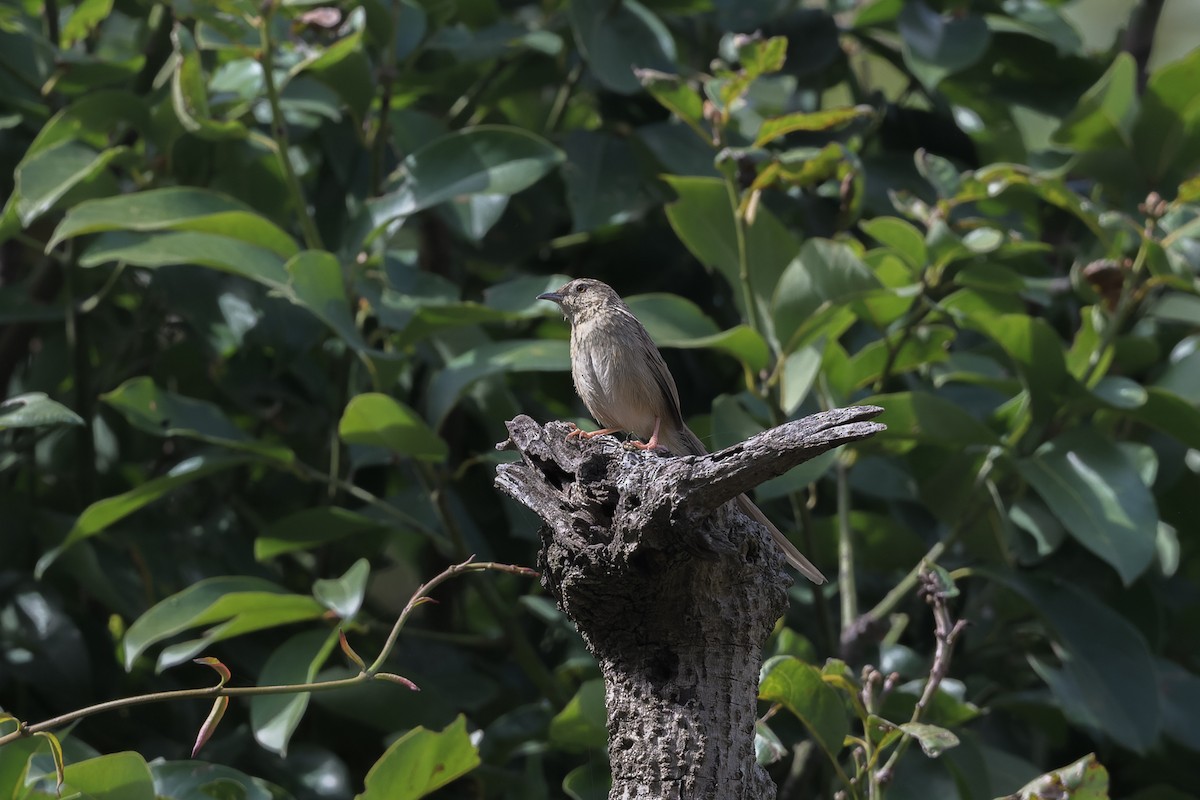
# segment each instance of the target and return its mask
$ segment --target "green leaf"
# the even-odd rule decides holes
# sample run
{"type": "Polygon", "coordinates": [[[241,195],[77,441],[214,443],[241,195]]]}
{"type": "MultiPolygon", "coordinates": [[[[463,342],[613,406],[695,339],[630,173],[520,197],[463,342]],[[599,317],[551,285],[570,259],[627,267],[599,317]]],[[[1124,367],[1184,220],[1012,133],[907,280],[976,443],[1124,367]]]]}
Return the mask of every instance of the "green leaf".
{"type": "Polygon", "coordinates": [[[361,607],[366,590],[371,565],[367,559],[361,557],[338,579],[319,579],[314,582],[312,593],[316,600],[343,620],[353,619],[361,607]]]}
{"type": "Polygon", "coordinates": [[[949,749],[955,747],[959,744],[959,738],[949,730],[935,725],[917,722],[908,722],[900,725],[900,729],[905,733],[916,738],[926,756],[936,758],[949,749]]]}
{"type": "Polygon", "coordinates": [[[0,430],[16,428],[26,428],[65,425],[84,426],[85,422],[79,415],[65,406],[49,398],[44,392],[29,392],[0,402],[0,430]]]}
{"type": "Polygon", "coordinates": [[[1043,445],[1031,457],[1018,462],[1019,472],[1078,542],[1115,568],[1126,585],[1131,584],[1153,560],[1155,551],[1155,532],[1159,518],[1155,501],[1134,467],[1112,441],[1098,430],[1078,428],[1066,432],[1043,445]]]}
{"type": "Polygon", "coordinates": [[[590,231],[604,226],[620,224],[635,219],[658,201],[651,192],[650,182],[642,173],[635,150],[628,139],[598,132],[572,131],[565,143],[566,162],[562,170],[571,212],[573,232],[590,231]]]}
{"type": "Polygon", "coordinates": [[[957,449],[973,446],[993,446],[999,444],[999,438],[986,426],[972,417],[958,405],[936,395],[925,392],[904,392],[873,396],[863,399],[860,403],[880,406],[885,409],[878,420],[887,425],[887,430],[877,435],[879,439],[911,440],[920,443],[937,445],[957,449]]]}
{"type": "Polygon", "coordinates": [[[61,34],[62,46],[66,48],[70,48],[90,35],[111,14],[113,6],[113,0],[82,0],[75,7],[69,18],[62,28],[61,34]]]}
{"type": "Polygon", "coordinates": [[[850,123],[874,115],[874,109],[868,106],[855,106],[811,112],[793,112],[780,117],[769,118],[763,121],[758,130],[753,146],[762,147],[793,132],[819,132],[836,130],[850,123]]]}
{"type": "Polygon", "coordinates": [[[928,262],[928,255],[923,234],[908,221],[893,217],[877,217],[860,223],[860,227],[870,236],[893,251],[903,259],[906,264],[914,270],[923,270],[928,262]]]}
{"type": "Polygon", "coordinates": [[[78,542],[96,535],[133,513],[166,495],[178,487],[245,463],[249,460],[245,456],[222,455],[201,455],[184,460],[171,469],[166,475],[143,482],[130,491],[94,502],[80,514],[61,543],[43,553],[36,564],[34,575],[40,579],[51,565],[68,549],[78,542]]]}
{"type": "Polygon", "coordinates": [[[485,125],[453,132],[437,139],[408,156],[395,177],[389,184],[389,193],[368,203],[375,227],[399,217],[406,217],[437,204],[475,194],[512,195],[534,184],[564,160],[564,153],[536,135],[516,127],[485,125]]]}
{"type": "Polygon", "coordinates": [[[1091,391],[1095,397],[1113,408],[1128,410],[1136,409],[1142,406],[1147,402],[1149,395],[1147,389],[1133,380],[1120,376],[1104,376],[1091,391]]]}
{"type": "Polygon", "coordinates": [[[1067,370],[1062,344],[1058,335],[1045,320],[1021,314],[978,314],[971,318],[971,323],[999,344],[1012,360],[1033,402],[1035,418],[1046,419],[1058,410],[1063,396],[1067,394],[1074,382],[1067,370]]]}
{"type": "Polygon", "coordinates": [[[293,302],[307,309],[328,326],[344,341],[357,350],[362,351],[367,349],[350,310],[350,302],[347,296],[341,267],[335,256],[328,252],[309,250],[298,254],[290,259],[284,267],[290,278],[288,286],[282,292],[293,302]]]}
{"type": "Polygon", "coordinates": [[[124,147],[110,148],[99,152],[81,142],[64,141],[23,160],[18,166],[14,175],[16,186],[16,211],[23,226],[27,227],[35,220],[53,208],[69,191],[99,175],[112,160],[126,151],[124,147]]]}
{"type": "Polygon", "coordinates": [[[1055,668],[1029,656],[1036,671],[1048,682],[1058,704],[1072,721],[1110,738],[1130,750],[1144,752],[1154,745],[1160,733],[1162,717],[1158,699],[1155,665],[1146,641],[1141,632],[1122,615],[1083,590],[1063,581],[988,572],[991,577],[1019,593],[1053,630],[1059,646],[1060,668],[1055,668]]]}
{"type": "Polygon", "coordinates": [[[988,49],[991,33],[982,17],[967,13],[946,17],[931,9],[921,0],[905,3],[897,19],[897,27],[904,40],[903,60],[927,89],[935,89],[943,79],[976,63],[988,49]]]}
{"type": "Polygon", "coordinates": [[[770,727],[765,722],[755,722],[755,754],[757,763],[764,766],[777,762],[787,755],[788,749],[770,727]]]}
{"type": "Polygon", "coordinates": [[[1109,800],[1109,782],[1107,770],[1099,763],[1094,754],[1088,755],[1060,769],[1055,770],[1033,780],[1016,792],[1002,800],[1041,800],[1049,796],[1060,797],[1066,800],[1109,800]]]}
{"type": "Polygon", "coordinates": [[[580,53],[598,81],[606,88],[622,94],[636,94],[642,87],[634,71],[634,67],[670,71],[673,67],[676,55],[675,44],[667,27],[645,6],[636,0],[624,0],[617,6],[605,0],[574,0],[566,8],[580,53]]]}
{"type": "Polygon", "coordinates": [[[1168,737],[1193,751],[1200,750],[1200,720],[1194,710],[1200,707],[1200,676],[1171,661],[1159,657],[1156,662],[1164,732],[1168,737]]]}
{"type": "Polygon", "coordinates": [[[607,800],[611,789],[611,773],[610,768],[606,760],[599,761],[589,760],[588,762],[570,771],[563,779],[562,788],[565,795],[572,800],[607,800]]]}
{"type": "Polygon", "coordinates": [[[355,800],[417,800],[471,771],[480,763],[479,756],[467,733],[465,716],[460,715],[441,732],[433,732],[419,726],[397,739],[366,774],[365,791],[355,796],[355,800]]]}
{"type": "Polygon", "coordinates": [[[767,367],[769,356],[768,346],[761,336],[747,326],[740,325],[723,332],[693,303],[677,295],[663,294],[647,294],[628,298],[628,304],[659,347],[674,348],[709,348],[724,352],[741,361],[750,371],[757,372],[767,367]]]}
{"type": "Polygon", "coordinates": [[[312,549],[326,543],[362,532],[384,530],[389,526],[377,520],[340,507],[330,506],[306,509],[279,519],[263,530],[255,540],[254,549],[255,559],[265,561],[287,553],[312,549]]]}
{"type": "Polygon", "coordinates": [[[249,132],[242,123],[236,120],[219,120],[213,117],[209,105],[205,75],[199,52],[188,28],[177,22],[170,33],[175,52],[174,68],[171,74],[171,101],[177,118],[184,129],[204,139],[215,141],[245,139],[249,132]]]}
{"type": "Polygon", "coordinates": [[[1073,112],[1065,118],[1052,137],[1055,142],[1068,145],[1076,151],[1103,150],[1116,147],[1132,151],[1132,131],[1138,112],[1137,85],[1137,66],[1133,57],[1126,51],[1118,54],[1112,65],[1099,81],[1084,94],[1073,112]]]}
{"type": "Polygon", "coordinates": [[[837,690],[824,681],[821,671],[790,656],[777,656],[770,659],[763,665],[758,698],[766,702],[779,703],[793,713],[804,725],[813,739],[833,762],[837,760],[849,731],[849,722],[844,704],[837,690]]]}
{"type": "MultiPolygon", "coordinates": [[[[694,256],[707,267],[721,274],[733,290],[734,299],[743,315],[747,314],[744,301],[734,207],[724,181],[712,178],[663,176],[679,198],[667,206],[668,219],[677,236],[694,256]]],[[[767,308],[772,291],[799,248],[797,240],[767,208],[760,208],[753,224],[744,227],[747,266],[761,320],[767,318],[767,308]]]]}
{"type": "Polygon", "coordinates": [[[569,344],[565,341],[515,340],[486,344],[453,358],[433,379],[428,390],[425,417],[438,429],[445,417],[456,404],[464,391],[474,382],[487,376],[502,373],[556,371],[570,371],[569,344]]]}
{"type": "Polygon", "coordinates": [[[185,231],[158,233],[126,232],[104,232],[87,246],[80,258],[80,266],[91,267],[121,260],[131,265],[150,268],[180,264],[195,264],[247,278],[272,288],[285,289],[289,279],[283,259],[271,250],[224,236],[205,232],[185,231]]]}
{"type": "Polygon", "coordinates": [[[649,69],[636,68],[634,72],[640,83],[657,101],[690,127],[706,142],[711,142],[711,135],[707,132],[703,119],[703,97],[680,76],[649,69]]]}
{"type": "MultiPolygon", "coordinates": [[[[374,77],[371,73],[371,66],[362,42],[365,29],[361,28],[350,33],[289,70],[289,88],[292,84],[290,79],[303,73],[307,73],[317,78],[324,84],[336,91],[357,118],[361,119],[371,103],[374,77]]],[[[398,16],[412,18],[413,7],[407,3],[401,3],[398,16]]],[[[397,53],[395,58],[404,58],[403,54],[397,53]]],[[[416,9],[423,20],[424,13],[416,9]]]]}
{"type": "Polygon", "coordinates": [[[150,770],[144,758],[136,752],[121,752],[87,759],[65,766],[65,779],[63,788],[68,795],[77,792],[89,800],[155,800],[156,796],[150,770]]]}
{"type": "Polygon", "coordinates": [[[816,314],[820,309],[844,305],[882,286],[874,272],[845,244],[824,239],[811,239],[805,242],[798,255],[791,262],[775,287],[771,310],[778,339],[785,344],[785,352],[791,352],[801,333],[820,319],[816,314]]]}
{"type": "Polygon", "coordinates": [[[46,250],[51,250],[63,241],[85,234],[122,230],[146,232],[167,230],[178,231],[194,231],[222,236],[267,249],[285,259],[297,254],[300,250],[291,236],[248,206],[226,195],[211,190],[187,187],[168,187],[83,202],[70,208],[54,232],[46,250]]]}
{"type": "Polygon", "coordinates": [[[549,728],[549,740],[553,745],[569,752],[586,752],[604,749],[607,743],[607,723],[604,682],[600,679],[591,679],[582,683],[576,693],[564,708],[551,720],[549,728]]]}
{"type": "Polygon", "coordinates": [[[536,295],[557,290],[570,280],[568,276],[560,274],[554,274],[549,276],[536,275],[516,278],[512,280],[490,286],[484,292],[484,301],[486,306],[516,318],[539,317],[560,314],[554,305],[543,300],[538,300],[536,295]]]}
{"type": "Polygon", "coordinates": [[[310,596],[287,593],[285,589],[265,579],[246,576],[224,576],[204,579],[163,600],[148,610],[129,627],[123,641],[125,667],[129,671],[140,655],[153,645],[192,628],[209,626],[201,639],[170,646],[159,656],[158,671],[186,661],[215,642],[258,630],[320,618],[326,610],[310,596]]]}
{"type": "Polygon", "coordinates": [[[338,424],[338,434],[346,443],[383,447],[397,453],[421,460],[435,462],[444,460],[448,454],[448,445],[420,417],[416,412],[387,395],[376,393],[367,393],[351,398],[338,424]]]}
{"type": "MultiPolygon", "coordinates": [[[[939,198],[948,199],[958,194],[962,184],[962,179],[958,169],[946,158],[930,153],[923,149],[918,149],[914,154],[914,162],[918,171],[935,190],[939,198]]],[[[946,232],[949,238],[950,232],[940,220],[930,225],[928,240],[932,246],[940,229],[946,232]]]]}
{"type": "Polygon", "coordinates": [[[230,421],[217,405],[159,389],[150,377],[140,376],[128,380],[112,391],[101,395],[101,399],[120,413],[136,428],[156,436],[179,436],[206,442],[249,453],[284,464],[292,464],[296,455],[286,447],[255,440],[230,421]]]}
{"type": "Polygon", "coordinates": [[[852,357],[848,364],[848,372],[844,377],[850,391],[868,386],[878,380],[886,366],[891,376],[899,375],[946,360],[949,355],[949,346],[956,336],[955,331],[949,327],[929,325],[914,327],[908,334],[897,333],[876,341],[864,347],[852,357]]]}
{"type": "Polygon", "coordinates": [[[1165,187],[1177,183],[1200,158],[1200,95],[1196,91],[1195,75],[1200,74],[1200,50],[1193,50],[1190,54],[1157,70],[1150,76],[1141,99],[1141,111],[1133,128],[1134,153],[1152,185],[1165,187]]]}
{"type": "Polygon", "coordinates": [[[783,373],[780,383],[780,401],[782,409],[786,415],[790,416],[795,413],[810,391],[819,373],[823,354],[821,348],[809,346],[794,351],[787,356],[783,365],[783,373]]]}
{"type": "Polygon", "coordinates": [[[752,39],[739,47],[737,54],[738,61],[742,69],[751,80],[766,75],[778,72],[783,68],[786,58],[788,42],[786,37],[776,36],[764,39],[752,39]]]}
{"type": "MultiPolygon", "coordinates": [[[[294,635],[273,651],[261,668],[257,682],[258,686],[281,685],[312,682],[338,642],[338,631],[314,630],[294,635]]],[[[265,748],[286,757],[289,741],[305,712],[310,698],[310,693],[252,696],[249,701],[250,722],[256,741],[265,748]]]]}
{"type": "Polygon", "coordinates": [[[271,800],[275,798],[265,781],[251,777],[228,766],[196,760],[166,761],[156,758],[150,767],[158,800],[190,800],[202,798],[216,800],[271,800]]]}
{"type": "Polygon", "coordinates": [[[1192,449],[1200,449],[1200,409],[1171,391],[1157,387],[1146,387],[1146,402],[1140,406],[1125,410],[1125,415],[1142,423],[1174,437],[1192,449]]]}

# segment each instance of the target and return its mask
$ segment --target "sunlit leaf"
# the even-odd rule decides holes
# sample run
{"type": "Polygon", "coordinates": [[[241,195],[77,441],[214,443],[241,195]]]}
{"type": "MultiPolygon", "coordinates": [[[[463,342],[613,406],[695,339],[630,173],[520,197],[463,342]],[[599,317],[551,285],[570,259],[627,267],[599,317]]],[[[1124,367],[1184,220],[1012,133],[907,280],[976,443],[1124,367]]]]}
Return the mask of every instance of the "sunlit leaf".
{"type": "Polygon", "coordinates": [[[1154,498],[1124,454],[1106,437],[1091,429],[1080,428],[1067,431],[1042,446],[1030,458],[1020,461],[1017,468],[1033,490],[1038,493],[1075,539],[1113,567],[1127,585],[1134,581],[1154,559],[1154,534],[1159,519],[1154,498]]]}
{"type": "Polygon", "coordinates": [[[1048,773],[1032,781],[1018,791],[1001,800],[1040,800],[1048,796],[1067,798],[1071,800],[1109,800],[1109,783],[1107,770],[1099,762],[1094,754],[1089,754],[1069,765],[1048,773]]]}
{"type": "Polygon", "coordinates": [[[313,596],[324,606],[336,614],[340,619],[352,619],[361,607],[366,590],[371,565],[367,559],[363,558],[358,560],[338,579],[318,579],[313,586],[313,596]]]}
{"type": "Polygon", "coordinates": [[[780,703],[801,721],[813,739],[830,759],[837,759],[849,730],[849,719],[843,702],[838,692],[823,679],[821,671],[790,656],[778,656],[770,659],[763,665],[758,698],[766,702],[780,703]]]}
{"type": "Polygon", "coordinates": [[[628,297],[628,304],[659,346],[671,348],[712,348],[726,353],[739,360],[755,373],[767,367],[769,355],[767,344],[756,332],[744,325],[722,331],[694,304],[676,295],[653,294],[628,297]]]}
{"type": "Polygon", "coordinates": [[[451,360],[433,379],[427,397],[426,418],[438,427],[466,389],[476,381],[489,375],[514,372],[568,371],[570,367],[568,342],[564,341],[524,341],[516,340],[488,344],[462,354],[451,360]]]}
{"type": "Polygon", "coordinates": [[[193,231],[223,236],[267,249],[286,259],[298,253],[298,247],[290,235],[240,201],[214,191],[189,187],[167,187],[83,202],[71,208],[57,227],[46,248],[51,249],[63,241],[85,234],[124,230],[145,232],[156,231],[193,231]]]}
{"type": "Polygon", "coordinates": [[[149,768],[144,758],[136,752],[127,751],[90,758],[65,766],[63,788],[68,796],[80,796],[93,800],[155,800],[156,796],[149,768]]]}
{"type": "Polygon", "coordinates": [[[549,729],[549,740],[556,746],[572,752],[585,752],[606,746],[607,740],[607,723],[604,682],[598,678],[584,682],[566,706],[552,719],[549,729]]]}
{"type": "Polygon", "coordinates": [[[440,732],[429,731],[423,727],[417,727],[397,739],[370,769],[365,778],[365,790],[356,796],[354,800],[417,800],[472,770],[480,764],[480,758],[466,731],[466,719],[461,715],[440,732]]]}
{"type": "Polygon", "coordinates": [[[31,392],[3,400],[0,404],[0,430],[11,428],[27,428],[66,425],[80,426],[85,424],[84,420],[72,410],[48,397],[45,393],[31,392]]]}
{"type": "Polygon", "coordinates": [[[128,670],[148,647],[192,628],[210,626],[201,639],[165,651],[159,661],[159,670],[181,663],[215,642],[253,631],[318,618],[326,610],[310,596],[288,594],[282,587],[260,578],[245,576],[228,576],[204,579],[156,604],[130,625],[123,641],[125,666],[128,670]]]}
{"type": "Polygon", "coordinates": [[[389,193],[369,204],[374,224],[378,226],[398,217],[405,217],[443,202],[471,194],[515,194],[536,182],[565,159],[562,152],[531,132],[514,127],[486,125],[450,133],[417,150],[406,158],[389,188],[389,193]]]}
{"type": "Polygon", "coordinates": [[[567,6],[568,15],[580,52],[598,81],[607,88],[623,94],[634,94],[642,88],[633,67],[670,71],[675,59],[675,45],[669,30],[653,12],[637,0],[626,0],[615,6],[602,0],[576,0],[567,6]]]}
{"type": "Polygon", "coordinates": [[[344,412],[338,426],[339,436],[348,443],[384,447],[396,453],[423,460],[439,461],[447,457],[448,451],[446,443],[411,409],[387,395],[376,393],[367,393],[353,397],[344,412]]]}

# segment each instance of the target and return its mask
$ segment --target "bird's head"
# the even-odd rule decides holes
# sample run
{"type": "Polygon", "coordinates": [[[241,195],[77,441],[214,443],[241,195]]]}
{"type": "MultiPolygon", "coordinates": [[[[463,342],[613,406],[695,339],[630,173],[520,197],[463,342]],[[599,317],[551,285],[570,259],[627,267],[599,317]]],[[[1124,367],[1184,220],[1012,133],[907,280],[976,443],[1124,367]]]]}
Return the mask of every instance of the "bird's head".
{"type": "Polygon", "coordinates": [[[558,304],[568,320],[573,323],[578,320],[587,318],[593,314],[607,307],[624,305],[619,296],[610,286],[600,281],[589,278],[578,278],[570,281],[555,292],[548,292],[538,295],[537,299],[548,300],[558,304]]]}

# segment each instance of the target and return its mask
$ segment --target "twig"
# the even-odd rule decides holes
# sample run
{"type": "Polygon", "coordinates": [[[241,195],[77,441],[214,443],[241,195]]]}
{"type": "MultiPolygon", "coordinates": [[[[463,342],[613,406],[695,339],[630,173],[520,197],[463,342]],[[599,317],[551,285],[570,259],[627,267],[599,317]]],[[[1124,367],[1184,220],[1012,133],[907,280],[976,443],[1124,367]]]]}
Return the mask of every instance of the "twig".
{"type": "Polygon", "coordinates": [[[274,75],[274,61],[273,44],[270,34],[271,17],[275,9],[276,0],[264,0],[260,22],[260,44],[262,51],[260,55],[266,92],[272,115],[271,128],[273,147],[279,159],[292,200],[295,205],[306,246],[310,249],[319,250],[324,249],[319,233],[309,212],[303,189],[290,159],[288,134],[274,75]]]}
{"type": "Polygon", "coordinates": [[[522,566],[492,562],[474,562],[472,557],[450,567],[417,588],[396,621],[388,638],[379,655],[369,668],[362,669],[359,674],[346,678],[302,683],[247,687],[229,687],[222,684],[210,687],[157,692],[116,699],[79,709],[33,724],[17,721],[18,729],[0,737],[0,747],[22,738],[103,712],[154,702],[181,699],[210,699],[220,697],[239,697],[331,691],[374,680],[402,682],[406,679],[379,672],[394,648],[401,630],[413,610],[424,602],[432,590],[449,579],[470,572],[496,571],[525,576],[537,576],[537,571],[522,566]]]}
{"type": "MultiPolygon", "coordinates": [[[[954,620],[947,605],[947,595],[940,580],[934,572],[930,570],[922,573],[920,593],[932,608],[935,626],[935,651],[933,661],[926,684],[909,720],[914,723],[918,722],[949,670],[954,646],[958,638],[967,625],[966,619],[954,620]]],[[[905,734],[885,764],[871,776],[872,783],[887,784],[894,773],[895,764],[911,742],[913,736],[905,734]]]]}

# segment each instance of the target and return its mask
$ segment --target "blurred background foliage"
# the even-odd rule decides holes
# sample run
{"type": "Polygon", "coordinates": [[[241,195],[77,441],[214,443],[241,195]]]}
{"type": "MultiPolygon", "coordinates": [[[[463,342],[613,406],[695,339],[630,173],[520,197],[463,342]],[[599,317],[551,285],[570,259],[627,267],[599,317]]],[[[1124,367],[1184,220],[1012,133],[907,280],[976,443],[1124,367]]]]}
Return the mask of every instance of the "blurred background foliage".
{"type": "MultiPolygon", "coordinates": [[[[1200,479],[1200,19],[1191,0],[544,0],[352,0],[334,4],[239,0],[10,0],[0,7],[0,399],[0,707],[27,723],[110,698],[211,683],[212,671],[186,663],[196,655],[219,657],[241,686],[354,674],[335,646],[340,627],[361,654],[375,653],[416,585],[466,556],[533,565],[538,521],[492,489],[495,449],[512,415],[585,421],[567,374],[567,326],[536,294],[582,274],[614,284],[665,349],[691,425],[714,449],[817,409],[867,401],[884,407],[888,432],[762,486],[759,503],[835,581],[797,587],[768,649],[774,675],[760,744],[783,796],[998,797],[1063,764],[1071,796],[1168,800],[1194,795],[1200,736],[1200,574],[1195,513],[1200,479]],[[914,585],[923,558],[944,567],[953,614],[970,622],[921,728],[907,727],[935,652],[934,624],[914,585]],[[872,786],[842,782],[889,760],[910,734],[920,740],[872,786]],[[898,675],[889,692],[859,683],[867,665],[898,675]]],[[[196,761],[187,760],[209,704],[162,702],[90,717],[62,732],[67,788],[101,798],[385,797],[592,798],[605,796],[603,700],[594,663],[535,580],[487,573],[444,584],[406,627],[387,666],[423,690],[378,684],[291,700],[236,700],[196,761]]],[[[37,736],[0,747],[0,797],[53,796],[52,743],[37,736]]]]}

